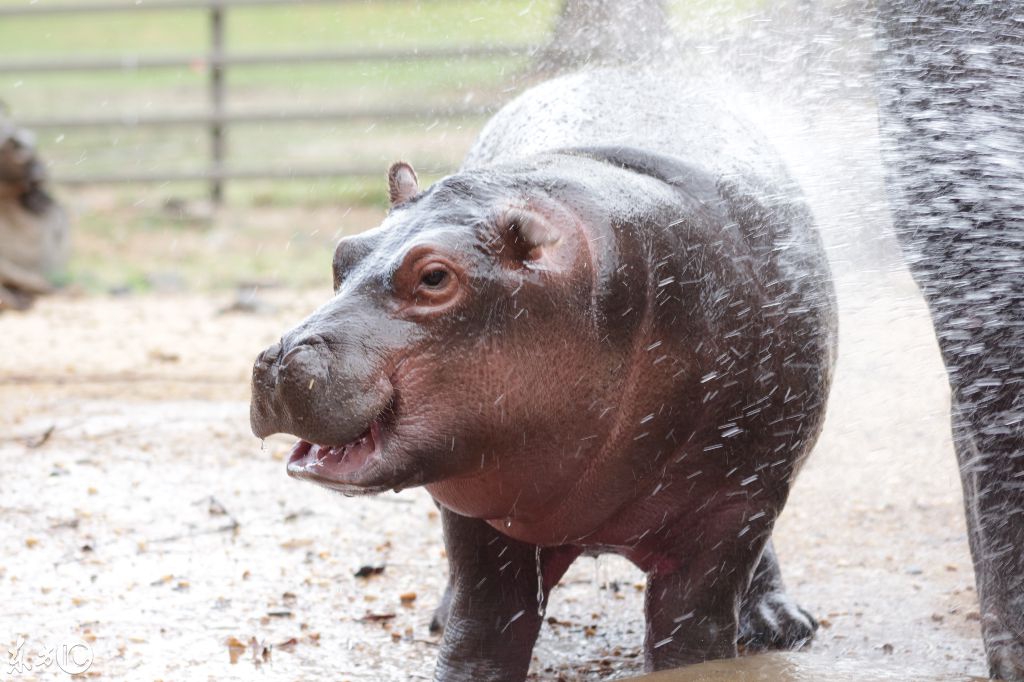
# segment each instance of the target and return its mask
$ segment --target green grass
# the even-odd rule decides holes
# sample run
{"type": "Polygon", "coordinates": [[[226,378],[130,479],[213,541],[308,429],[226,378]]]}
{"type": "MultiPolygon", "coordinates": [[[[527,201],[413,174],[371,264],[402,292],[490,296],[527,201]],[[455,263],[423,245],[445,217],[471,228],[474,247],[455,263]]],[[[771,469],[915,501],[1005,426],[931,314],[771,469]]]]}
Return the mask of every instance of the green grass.
{"type": "MultiPolygon", "coordinates": [[[[198,59],[193,67],[70,73],[0,73],[0,99],[8,103],[16,118],[110,115],[130,116],[200,112],[209,109],[209,74],[201,59],[208,49],[209,19],[203,9],[5,18],[0,24],[0,60],[69,57],[79,55],[194,54],[198,59]]],[[[279,7],[235,8],[227,10],[226,39],[228,52],[401,48],[433,46],[544,43],[556,18],[562,0],[398,0],[379,2],[347,2],[279,7]]],[[[503,102],[522,86],[529,58],[466,59],[298,65],[294,64],[231,68],[226,79],[228,109],[284,111],[292,108],[418,106],[444,107],[465,102],[503,102]]],[[[274,124],[232,127],[230,132],[231,164],[310,162],[325,165],[338,158],[355,156],[377,166],[396,156],[410,157],[427,166],[454,167],[482,120],[461,122],[469,132],[456,142],[437,143],[440,130],[417,123],[419,134],[395,136],[395,126],[380,124],[368,134],[369,121],[335,126],[274,124]],[[339,150],[339,142],[352,140],[357,151],[339,150]],[[367,156],[367,149],[378,146],[380,154],[367,156]]],[[[179,169],[205,165],[208,145],[201,125],[174,129],[40,130],[40,144],[57,177],[137,167],[179,169]]],[[[745,14],[766,0],[672,0],[674,21],[682,26],[699,24],[702,17],[745,14]]],[[[0,6],[29,5],[31,0],[0,0],[0,6]]]]}
{"type": "MultiPolygon", "coordinates": [[[[287,49],[421,47],[430,45],[479,44],[541,40],[545,36],[559,4],[554,0],[451,0],[447,2],[361,2],[282,7],[238,8],[227,10],[226,38],[229,48],[240,51],[287,49]]],[[[142,11],[137,13],[62,15],[39,17],[6,18],[0,29],[0,44],[6,57],[77,52],[113,54],[138,51],[204,53],[208,45],[208,17],[202,9],[171,11],[142,11]]],[[[26,0],[0,0],[0,6],[27,5],[26,0]]]]}
{"type": "MultiPolygon", "coordinates": [[[[61,191],[76,212],[76,247],[69,278],[87,290],[148,289],[154,273],[178,272],[190,287],[223,288],[255,275],[295,286],[325,285],[328,255],[338,234],[374,225],[386,203],[383,174],[391,160],[412,160],[426,185],[458,164],[484,119],[438,120],[414,122],[285,123],[233,125],[228,134],[229,166],[249,168],[356,164],[381,170],[374,177],[229,182],[226,209],[211,219],[177,218],[164,206],[171,198],[192,208],[202,205],[209,188],[196,182],[61,191]],[[353,206],[360,219],[338,218],[338,225],[320,224],[319,215],[336,216],[340,206],[353,206]]],[[[196,55],[196,63],[186,68],[67,73],[0,73],[0,96],[18,118],[168,114],[207,111],[209,73],[201,60],[209,48],[209,17],[201,10],[4,18],[0,23],[0,61],[150,54],[196,55]]],[[[229,52],[283,52],[331,49],[408,49],[438,46],[545,43],[563,0],[388,0],[284,7],[236,8],[227,11],[226,47],[229,52]]],[[[230,68],[227,78],[228,109],[284,111],[290,108],[416,106],[443,108],[455,104],[508,101],[525,84],[530,58],[466,59],[386,63],[296,64],[230,68]]],[[[170,128],[39,130],[40,147],[55,176],[140,170],[202,169],[208,162],[208,132],[199,125],[170,128]]],[[[672,18],[681,31],[758,9],[768,0],[671,0],[672,18]]],[[[0,0],[0,6],[27,6],[31,0],[0,0]]]]}
{"type": "MultiPolygon", "coordinates": [[[[70,73],[0,73],[0,96],[20,119],[100,115],[140,116],[206,111],[209,74],[201,59],[209,48],[208,16],[200,10],[5,18],[0,24],[0,60],[70,57],[77,55],[194,54],[198,58],[194,67],[70,73]]],[[[226,42],[229,52],[399,48],[543,42],[558,8],[559,0],[450,0],[423,2],[353,2],[286,7],[234,8],[227,11],[226,42]]],[[[289,108],[419,106],[445,107],[462,103],[504,101],[529,62],[524,58],[466,59],[386,63],[294,64],[231,68],[226,79],[228,109],[281,111],[289,108]]],[[[432,121],[398,125],[362,121],[344,124],[276,124],[232,126],[229,133],[230,166],[257,167],[265,164],[322,166],[340,162],[382,167],[400,155],[427,167],[454,167],[483,120],[436,124],[432,121]],[[437,142],[444,128],[456,125],[465,129],[456,142],[437,142]]],[[[203,167],[208,161],[208,135],[200,125],[165,129],[97,129],[39,130],[40,145],[56,176],[111,172],[134,168],[179,170],[203,167]]],[[[354,180],[333,183],[283,182],[280,189],[268,183],[231,182],[230,199],[328,201],[336,194],[309,187],[340,186],[342,199],[372,204],[380,201],[380,190],[368,191],[369,182],[354,180]]],[[[0,5],[25,5],[29,0],[0,0],[0,5]]],[[[175,186],[174,191],[189,194],[188,188],[175,186]]],[[[129,201],[136,188],[125,187],[129,201]]]]}
{"type": "MultiPolygon", "coordinates": [[[[283,52],[334,49],[410,49],[434,46],[540,43],[544,39],[555,14],[558,2],[519,0],[482,1],[452,0],[445,2],[408,2],[346,3],[289,7],[238,8],[227,11],[226,48],[229,52],[283,52]]],[[[140,54],[196,55],[194,67],[135,71],[62,74],[3,74],[0,92],[16,87],[32,89],[37,81],[49,92],[61,87],[127,89],[155,87],[205,87],[209,76],[201,61],[209,48],[208,18],[202,10],[148,12],[132,14],[95,14],[5,18],[0,25],[0,57],[6,59],[53,58],[83,54],[113,56],[140,54]]],[[[230,72],[232,86],[319,85],[336,88],[371,85],[375,87],[449,87],[460,82],[470,84],[499,77],[502,66],[470,60],[457,60],[388,64],[368,63],[340,66],[297,65],[235,68],[230,72]]],[[[0,5],[23,5],[26,0],[0,0],[0,5]]]]}

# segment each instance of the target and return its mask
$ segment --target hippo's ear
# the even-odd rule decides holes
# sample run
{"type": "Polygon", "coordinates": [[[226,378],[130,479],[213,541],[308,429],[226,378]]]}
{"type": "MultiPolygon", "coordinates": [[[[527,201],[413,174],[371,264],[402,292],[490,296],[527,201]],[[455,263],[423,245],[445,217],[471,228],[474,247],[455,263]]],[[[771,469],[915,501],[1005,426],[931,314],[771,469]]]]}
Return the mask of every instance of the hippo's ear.
{"type": "Polygon", "coordinates": [[[388,172],[388,182],[390,203],[392,207],[402,204],[415,196],[419,193],[418,178],[411,165],[403,161],[398,161],[391,165],[388,172]]]}
{"type": "Polygon", "coordinates": [[[505,213],[498,222],[504,242],[503,255],[520,262],[539,261],[550,255],[550,251],[559,243],[563,236],[559,227],[546,217],[530,211],[514,209],[505,213]]]}

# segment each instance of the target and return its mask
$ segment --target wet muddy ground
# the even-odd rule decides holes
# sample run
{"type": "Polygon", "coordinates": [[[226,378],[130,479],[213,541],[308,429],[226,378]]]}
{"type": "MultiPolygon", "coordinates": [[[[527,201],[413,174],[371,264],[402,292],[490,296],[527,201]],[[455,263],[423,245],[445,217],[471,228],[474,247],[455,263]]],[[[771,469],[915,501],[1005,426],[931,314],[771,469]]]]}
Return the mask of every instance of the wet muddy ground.
{"type": "MultiPolygon", "coordinates": [[[[285,477],[283,460],[290,442],[273,438],[262,445],[247,429],[248,372],[255,353],[316,304],[324,292],[274,293],[277,312],[257,315],[220,311],[229,300],[200,295],[51,298],[27,314],[0,316],[0,644],[12,649],[22,637],[27,660],[64,641],[84,640],[95,657],[87,675],[105,679],[162,680],[198,679],[375,680],[429,679],[438,641],[427,629],[446,571],[438,517],[425,493],[416,490],[369,499],[344,499],[285,477]]],[[[776,542],[790,590],[823,622],[817,638],[789,669],[819,672],[795,679],[960,679],[985,672],[957,473],[948,433],[948,391],[924,306],[904,272],[874,272],[842,280],[841,355],[826,430],[779,523],[776,542]]],[[[554,593],[531,673],[535,679],[626,679],[642,673],[642,576],[622,560],[579,560],[554,593]]],[[[780,679],[778,659],[740,664],[749,674],[684,679],[780,679]]],[[[10,673],[10,679],[50,678],[60,672],[53,665],[10,673]]]]}

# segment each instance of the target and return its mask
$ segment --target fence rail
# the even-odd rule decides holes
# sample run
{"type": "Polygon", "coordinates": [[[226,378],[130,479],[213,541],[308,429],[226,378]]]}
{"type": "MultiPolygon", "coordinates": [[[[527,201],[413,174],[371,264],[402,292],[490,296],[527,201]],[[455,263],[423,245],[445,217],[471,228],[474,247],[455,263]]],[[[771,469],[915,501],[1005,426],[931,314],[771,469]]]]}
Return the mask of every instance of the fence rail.
{"type": "MultiPolygon", "coordinates": [[[[284,109],[277,111],[230,110],[226,104],[226,79],[230,68],[325,63],[400,62],[427,60],[478,59],[527,56],[537,48],[527,44],[435,46],[406,49],[333,49],[313,51],[257,52],[226,52],[224,29],[226,12],[231,8],[339,4],[354,4],[365,0],[138,0],[133,3],[92,0],[51,4],[43,0],[32,4],[0,6],[0,18],[32,18],[106,13],[130,15],[142,12],[188,10],[207,12],[210,41],[206,54],[137,54],[118,56],[80,55],[40,59],[0,60],[0,74],[70,73],[203,67],[208,70],[208,110],[194,113],[132,116],[116,115],[22,118],[20,124],[37,129],[134,128],[151,127],[204,126],[209,139],[209,161],[206,168],[193,171],[168,171],[158,170],[76,175],[57,173],[55,181],[70,185],[194,181],[208,181],[212,200],[221,203],[226,179],[258,179],[363,176],[380,171],[356,165],[335,165],[304,167],[227,168],[227,138],[231,124],[240,124],[370,120],[379,121],[400,121],[480,117],[492,112],[496,105],[454,106],[433,110],[420,105],[365,109],[346,108],[284,109]]],[[[397,4],[409,0],[376,0],[397,4]]]]}
{"type": "MultiPolygon", "coordinates": [[[[123,1],[94,1],[51,3],[45,1],[17,6],[0,6],[0,16],[51,16],[55,15],[109,13],[135,13],[151,11],[171,11],[180,10],[243,7],[278,6],[297,6],[317,4],[355,4],[366,0],[140,0],[130,4],[123,1]]],[[[404,0],[387,0],[393,2],[401,2],[404,0]]]]}
{"type": "Polygon", "coordinates": [[[118,57],[81,57],[70,63],[66,58],[0,61],[0,73],[9,72],[27,73],[126,70],[193,67],[224,68],[234,66],[258,66],[306,63],[350,63],[384,61],[411,61],[439,59],[501,57],[529,55],[534,48],[530,45],[499,45],[495,46],[436,47],[402,50],[329,50],[300,52],[211,54],[198,56],[189,54],[169,55],[129,55],[118,57]]]}
{"type": "Polygon", "coordinates": [[[73,129],[119,127],[131,128],[144,127],[175,127],[192,125],[282,123],[333,121],[345,122],[349,121],[370,120],[394,122],[427,120],[439,118],[451,119],[485,117],[497,108],[497,103],[490,105],[447,107],[436,109],[420,107],[397,107],[366,109],[347,108],[306,110],[231,111],[139,116],[111,115],[84,117],[72,117],[20,118],[18,124],[30,129],[73,129]]]}
{"type": "Polygon", "coordinates": [[[60,179],[61,184],[71,186],[81,186],[107,184],[187,182],[193,181],[222,182],[230,179],[241,180],[294,179],[354,176],[363,177],[383,174],[383,168],[355,165],[326,165],[291,168],[259,168],[241,169],[217,168],[177,171],[135,171],[120,173],[109,173],[82,175],[63,175],[60,179]]]}

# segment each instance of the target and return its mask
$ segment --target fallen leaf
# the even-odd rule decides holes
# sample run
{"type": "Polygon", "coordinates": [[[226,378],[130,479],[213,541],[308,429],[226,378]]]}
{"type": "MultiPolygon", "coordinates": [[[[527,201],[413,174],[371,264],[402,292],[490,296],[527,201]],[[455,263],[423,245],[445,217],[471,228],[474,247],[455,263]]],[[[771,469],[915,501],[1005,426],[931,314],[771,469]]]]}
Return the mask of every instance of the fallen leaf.
{"type": "Polygon", "coordinates": [[[392,612],[384,613],[379,613],[367,612],[363,617],[358,620],[361,622],[384,622],[395,618],[396,614],[392,612]]]}
{"type": "Polygon", "coordinates": [[[246,645],[232,635],[226,641],[229,653],[230,661],[231,664],[236,664],[246,649],[246,645]]]}

